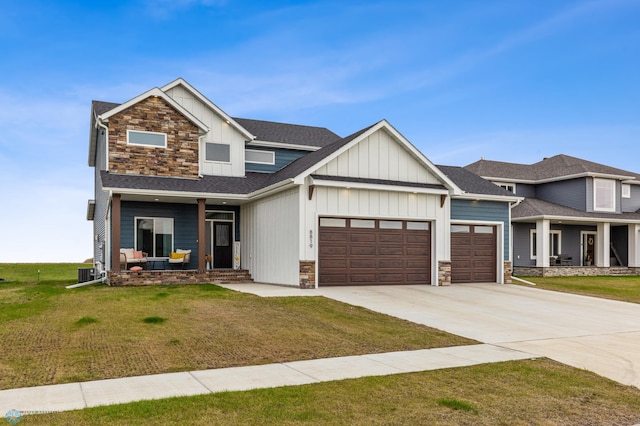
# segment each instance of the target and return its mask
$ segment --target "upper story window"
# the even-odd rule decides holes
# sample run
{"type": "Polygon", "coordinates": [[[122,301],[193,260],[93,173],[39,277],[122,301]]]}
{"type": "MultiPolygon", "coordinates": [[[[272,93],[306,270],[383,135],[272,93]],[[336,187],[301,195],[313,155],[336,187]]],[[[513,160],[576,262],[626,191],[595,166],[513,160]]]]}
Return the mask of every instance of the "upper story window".
{"type": "Polygon", "coordinates": [[[245,152],[245,162],[248,163],[260,164],[275,165],[275,152],[271,151],[256,150],[246,149],[245,152]]]}
{"type": "Polygon", "coordinates": [[[499,182],[495,182],[495,184],[515,194],[515,184],[513,183],[507,183],[499,182]]]}
{"type": "Polygon", "coordinates": [[[205,161],[224,162],[230,162],[230,145],[226,144],[212,143],[205,143],[205,161]]]}
{"type": "Polygon", "coordinates": [[[153,132],[134,130],[127,130],[127,144],[134,145],[138,145],[145,146],[167,148],[167,134],[163,133],[153,132]]]}
{"type": "Polygon", "coordinates": [[[607,179],[602,179],[594,178],[594,211],[611,212],[615,212],[615,193],[616,181],[607,179]]]}
{"type": "Polygon", "coordinates": [[[629,184],[622,184],[621,188],[622,190],[622,198],[631,198],[631,185],[629,184]]]}

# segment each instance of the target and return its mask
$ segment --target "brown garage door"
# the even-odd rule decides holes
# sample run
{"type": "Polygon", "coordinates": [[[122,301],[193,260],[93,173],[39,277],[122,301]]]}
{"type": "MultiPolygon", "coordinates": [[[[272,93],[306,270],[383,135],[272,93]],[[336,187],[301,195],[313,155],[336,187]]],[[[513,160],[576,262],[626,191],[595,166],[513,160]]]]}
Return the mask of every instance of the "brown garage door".
{"type": "Polygon", "coordinates": [[[486,282],[496,282],[496,227],[483,225],[451,225],[451,279],[453,283],[486,282]]]}
{"type": "Polygon", "coordinates": [[[417,284],[429,284],[431,272],[431,248],[430,223],[413,221],[366,219],[332,218],[320,218],[319,235],[319,286],[417,284]]]}

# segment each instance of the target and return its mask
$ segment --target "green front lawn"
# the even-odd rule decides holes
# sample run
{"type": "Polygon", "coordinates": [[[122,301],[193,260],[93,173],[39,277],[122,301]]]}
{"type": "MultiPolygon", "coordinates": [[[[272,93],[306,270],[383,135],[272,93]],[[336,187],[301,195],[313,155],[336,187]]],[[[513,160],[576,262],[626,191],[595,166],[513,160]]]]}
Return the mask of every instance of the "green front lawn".
{"type": "Polygon", "coordinates": [[[471,344],[476,342],[431,328],[320,297],[266,298],[235,292],[213,285],[190,285],[135,287],[110,287],[100,284],[68,290],[65,286],[76,282],[78,265],[0,264],[0,277],[11,282],[0,283],[0,340],[2,344],[0,363],[0,389],[170,372],[253,365],[299,360],[471,344]]]}
{"type": "MultiPolygon", "coordinates": [[[[537,288],[604,298],[635,303],[640,303],[640,276],[597,276],[595,277],[519,277],[529,281],[535,283],[537,288]]],[[[526,285],[513,280],[514,284],[526,285]]]]}
{"type": "Polygon", "coordinates": [[[546,359],[488,364],[470,367],[338,381],[309,385],[184,397],[93,408],[65,413],[31,416],[25,419],[25,424],[44,425],[108,424],[153,425],[193,424],[198,425],[290,425],[307,424],[330,425],[555,425],[632,425],[640,422],[640,390],[623,386],[589,372],[572,368],[546,359]]]}

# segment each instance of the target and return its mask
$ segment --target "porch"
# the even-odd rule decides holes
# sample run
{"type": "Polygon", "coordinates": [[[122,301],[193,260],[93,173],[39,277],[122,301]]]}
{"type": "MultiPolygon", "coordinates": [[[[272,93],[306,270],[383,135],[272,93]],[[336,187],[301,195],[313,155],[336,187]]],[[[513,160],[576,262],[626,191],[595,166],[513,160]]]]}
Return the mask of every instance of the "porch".
{"type": "Polygon", "coordinates": [[[513,276],[520,276],[545,277],[574,276],[629,276],[640,275],[640,267],[623,267],[619,266],[611,267],[581,266],[568,266],[532,267],[521,266],[513,268],[513,276]]]}
{"type": "Polygon", "coordinates": [[[149,270],[133,271],[127,270],[107,272],[108,284],[111,286],[134,286],[157,285],[194,284],[208,283],[213,284],[244,283],[254,282],[248,270],[238,269],[220,269],[203,271],[199,271],[194,269],[184,270],[174,269],[176,270],[149,270]]]}

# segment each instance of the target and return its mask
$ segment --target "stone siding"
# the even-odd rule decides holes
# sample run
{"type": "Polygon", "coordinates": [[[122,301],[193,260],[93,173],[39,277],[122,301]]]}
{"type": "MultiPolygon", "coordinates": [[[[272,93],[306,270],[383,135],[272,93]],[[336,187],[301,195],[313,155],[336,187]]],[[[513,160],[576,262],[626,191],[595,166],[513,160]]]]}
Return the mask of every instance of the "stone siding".
{"type": "Polygon", "coordinates": [[[316,287],[315,266],[316,265],[315,261],[299,261],[299,284],[300,288],[305,289],[311,289],[316,287]]]}
{"type": "Polygon", "coordinates": [[[242,283],[253,282],[252,278],[248,271],[244,270],[217,270],[201,272],[194,270],[144,270],[139,272],[125,271],[116,272],[112,271],[108,272],[108,282],[110,286],[136,286],[159,285],[192,284],[210,283],[212,284],[235,283],[242,283]]]}
{"type": "Polygon", "coordinates": [[[640,268],[612,267],[573,267],[570,266],[566,267],[513,267],[513,276],[555,277],[558,276],[625,276],[640,275],[640,268]]]}
{"type": "Polygon", "coordinates": [[[451,261],[438,261],[438,286],[447,286],[451,284],[451,261]]]}
{"type": "Polygon", "coordinates": [[[199,172],[199,128],[177,111],[163,99],[158,97],[150,97],[115,115],[109,119],[109,171],[114,173],[194,178],[198,178],[199,172]],[[167,148],[127,145],[127,130],[134,130],[167,133],[167,148]]]}
{"type": "Polygon", "coordinates": [[[509,261],[504,261],[504,279],[503,283],[507,284],[511,284],[512,282],[512,263],[509,261]]]}

